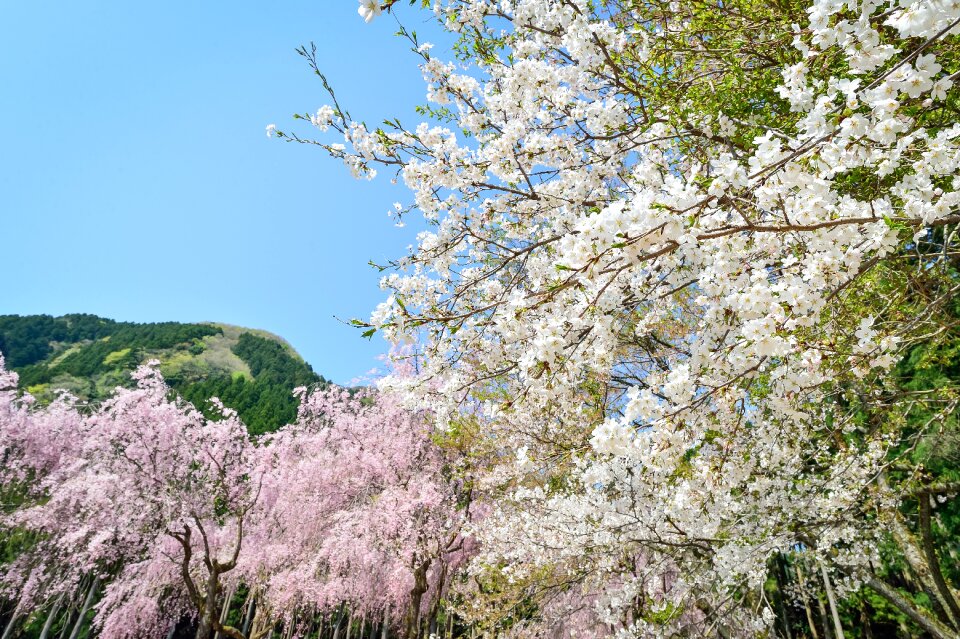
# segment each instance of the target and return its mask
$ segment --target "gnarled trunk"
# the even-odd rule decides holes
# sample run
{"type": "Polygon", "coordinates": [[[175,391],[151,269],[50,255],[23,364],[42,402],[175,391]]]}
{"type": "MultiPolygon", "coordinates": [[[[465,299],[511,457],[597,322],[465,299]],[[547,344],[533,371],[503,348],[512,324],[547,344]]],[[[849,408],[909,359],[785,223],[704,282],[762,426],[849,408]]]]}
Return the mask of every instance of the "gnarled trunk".
{"type": "Polygon", "coordinates": [[[200,611],[200,617],[195,639],[211,639],[213,634],[218,611],[217,600],[219,585],[219,575],[213,570],[208,579],[202,607],[200,611]]]}
{"type": "Polygon", "coordinates": [[[427,574],[431,561],[432,560],[428,559],[414,568],[414,586],[411,591],[411,598],[410,607],[408,611],[405,633],[405,639],[414,639],[419,635],[420,621],[420,611],[422,603],[422,598],[428,588],[427,574]]]}

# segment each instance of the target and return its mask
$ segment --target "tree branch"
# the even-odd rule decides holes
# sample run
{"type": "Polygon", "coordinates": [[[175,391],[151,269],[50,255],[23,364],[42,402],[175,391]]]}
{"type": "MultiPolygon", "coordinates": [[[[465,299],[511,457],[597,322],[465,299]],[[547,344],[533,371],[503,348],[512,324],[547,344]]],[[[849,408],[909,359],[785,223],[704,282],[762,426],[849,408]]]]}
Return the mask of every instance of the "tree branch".
{"type": "Polygon", "coordinates": [[[864,582],[872,589],[937,639],[956,639],[956,634],[936,620],[926,615],[893,588],[871,574],[864,582]]]}

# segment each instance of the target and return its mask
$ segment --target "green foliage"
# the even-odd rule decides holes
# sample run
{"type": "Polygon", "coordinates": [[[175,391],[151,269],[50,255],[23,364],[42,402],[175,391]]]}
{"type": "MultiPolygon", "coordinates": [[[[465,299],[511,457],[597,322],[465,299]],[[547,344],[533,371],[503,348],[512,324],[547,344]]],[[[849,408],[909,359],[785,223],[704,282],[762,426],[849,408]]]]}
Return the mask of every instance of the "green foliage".
{"type": "Polygon", "coordinates": [[[274,341],[249,333],[242,333],[232,351],[248,365],[255,381],[248,381],[244,375],[217,375],[203,381],[190,384],[179,385],[173,381],[174,386],[184,397],[205,412],[213,410],[207,400],[211,397],[218,397],[224,404],[237,411],[252,434],[258,434],[275,430],[284,424],[293,422],[296,417],[298,403],[292,391],[299,386],[322,386],[329,383],[314,372],[309,365],[290,354],[284,346],[274,341]]]}
{"type": "Polygon", "coordinates": [[[9,367],[19,372],[22,387],[49,384],[59,375],[87,378],[117,370],[130,370],[145,359],[146,352],[172,348],[199,338],[220,333],[221,329],[212,325],[186,324],[171,322],[142,324],[119,322],[90,315],[76,314],[55,318],[46,315],[32,316],[0,316],[0,352],[4,353],[9,367]],[[58,352],[57,345],[82,343],[91,342],[78,349],[72,349],[64,358],[50,362],[46,359],[58,352]]]}
{"type": "Polygon", "coordinates": [[[18,369],[45,360],[54,350],[53,344],[58,342],[71,343],[87,340],[96,340],[111,334],[120,323],[88,314],[71,314],[56,318],[48,315],[25,316],[9,315],[0,316],[0,350],[5,356],[8,367],[18,369]]]}
{"type": "Polygon", "coordinates": [[[292,392],[298,386],[311,387],[328,383],[288,347],[276,340],[235,327],[170,322],[141,324],[115,321],[91,315],[77,314],[63,317],[0,315],[0,347],[9,367],[19,372],[21,389],[29,389],[43,402],[52,398],[55,390],[65,389],[84,400],[95,402],[106,398],[117,385],[130,385],[130,371],[151,358],[159,359],[167,380],[176,392],[205,412],[213,412],[210,397],[217,397],[228,407],[236,410],[253,434],[271,431],[295,420],[298,403],[292,392]]]}

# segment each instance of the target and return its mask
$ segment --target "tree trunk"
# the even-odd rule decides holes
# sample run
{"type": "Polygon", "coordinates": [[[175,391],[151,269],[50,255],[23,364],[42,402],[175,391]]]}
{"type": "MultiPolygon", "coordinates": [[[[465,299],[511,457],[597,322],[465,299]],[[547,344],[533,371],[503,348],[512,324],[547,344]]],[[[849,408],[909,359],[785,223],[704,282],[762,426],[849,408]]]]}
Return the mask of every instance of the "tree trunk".
{"type": "Polygon", "coordinates": [[[85,622],[86,616],[93,602],[93,600],[99,587],[99,577],[94,577],[77,619],[70,635],[69,639],[78,639],[81,630],[85,622]]]}
{"type": "Polygon", "coordinates": [[[819,562],[822,576],[825,588],[837,639],[846,639],[839,616],[832,586],[830,581],[828,572],[826,566],[823,562],[819,562]]]}
{"type": "Polygon", "coordinates": [[[204,609],[200,616],[199,624],[195,635],[195,639],[209,639],[213,633],[214,624],[213,621],[213,613],[207,609],[204,609]]]}
{"type": "Polygon", "coordinates": [[[918,544],[910,531],[895,517],[892,527],[893,536],[904,558],[908,568],[919,590],[927,595],[935,612],[941,622],[950,623],[948,606],[933,583],[933,579],[926,563],[923,559],[918,544]]]}
{"type": "Polygon", "coordinates": [[[12,635],[14,627],[20,616],[18,612],[15,609],[11,614],[11,616],[8,622],[0,639],[9,639],[12,635]]]}
{"type": "Polygon", "coordinates": [[[296,610],[294,610],[290,617],[286,631],[284,634],[285,639],[291,639],[294,633],[296,624],[296,610]]]}
{"type": "Polygon", "coordinates": [[[59,611],[60,605],[64,597],[62,593],[53,605],[47,616],[46,620],[41,632],[39,639],[48,639],[51,627],[56,616],[59,611]]]}
{"type": "Polygon", "coordinates": [[[923,553],[930,571],[932,579],[942,600],[942,604],[946,607],[946,612],[954,629],[960,629],[960,609],[952,591],[945,581],[933,543],[931,531],[931,514],[930,495],[922,492],[919,496],[919,527],[921,535],[923,553]]]}
{"type": "MultiPolygon", "coordinates": [[[[222,611],[219,617],[219,622],[221,626],[226,624],[229,613],[232,598],[234,593],[234,589],[232,589],[225,595],[222,611]]],[[[215,639],[220,639],[222,636],[219,631],[215,633],[215,639]]]]}
{"type": "Polygon", "coordinates": [[[340,635],[341,627],[342,622],[345,615],[345,603],[341,603],[340,609],[333,626],[333,639],[339,639],[340,635]]]}
{"type": "Polygon", "coordinates": [[[784,588],[788,578],[787,577],[783,555],[778,555],[775,560],[777,568],[774,575],[777,585],[777,600],[781,618],[784,628],[786,639],[793,639],[792,632],[790,626],[790,618],[785,603],[785,599],[784,588]]]}
{"type": "Polygon", "coordinates": [[[860,613],[861,611],[861,625],[864,632],[864,639],[874,639],[874,638],[870,616],[867,611],[866,603],[861,599],[860,613]]]}
{"type": "Polygon", "coordinates": [[[241,631],[245,636],[249,636],[249,632],[255,608],[255,601],[252,591],[248,596],[248,602],[246,607],[246,611],[241,631]]]}
{"type": "MultiPolygon", "coordinates": [[[[907,564],[917,581],[920,589],[930,598],[932,606],[942,622],[957,626],[957,620],[953,619],[949,604],[944,598],[942,593],[936,586],[934,577],[931,573],[931,568],[924,559],[920,544],[916,540],[914,536],[901,520],[898,512],[894,511],[891,517],[891,531],[894,539],[900,549],[907,564]]],[[[889,489],[885,475],[881,474],[878,479],[878,484],[885,489],[889,489]]],[[[920,496],[921,501],[925,496],[920,496]]]]}
{"type": "Polygon", "coordinates": [[[818,595],[817,602],[820,616],[823,626],[824,634],[827,639],[833,639],[833,634],[830,621],[825,607],[821,598],[818,595]]]}
{"type": "Polygon", "coordinates": [[[419,636],[420,630],[420,613],[423,594],[428,590],[427,574],[431,561],[428,559],[414,569],[414,586],[411,592],[411,600],[406,627],[406,639],[415,639],[419,636]]]}
{"type": "Polygon", "coordinates": [[[254,602],[253,608],[254,612],[250,632],[247,636],[252,637],[262,637],[266,635],[268,629],[271,629],[271,635],[272,633],[273,622],[269,617],[266,608],[254,602]]]}
{"type": "Polygon", "coordinates": [[[71,624],[73,620],[74,609],[72,603],[68,608],[66,612],[61,630],[58,636],[58,639],[67,639],[67,634],[71,624]]]}
{"type": "Polygon", "coordinates": [[[429,623],[427,631],[427,637],[436,634],[438,629],[437,626],[443,588],[447,575],[447,564],[442,562],[440,573],[437,582],[436,596],[430,607],[429,614],[429,623]]]}
{"type": "Polygon", "coordinates": [[[383,622],[381,632],[381,639],[388,639],[389,617],[389,604],[384,609],[383,622]]]}
{"type": "Polygon", "coordinates": [[[200,615],[198,627],[195,635],[195,639],[210,639],[214,629],[215,617],[218,611],[217,600],[219,581],[218,576],[214,570],[209,576],[206,587],[206,591],[202,607],[200,611],[200,615]]]}
{"type": "Polygon", "coordinates": [[[804,607],[807,620],[813,639],[819,639],[817,630],[810,605],[802,570],[800,566],[796,564],[795,570],[800,588],[801,596],[803,600],[804,607]]]}

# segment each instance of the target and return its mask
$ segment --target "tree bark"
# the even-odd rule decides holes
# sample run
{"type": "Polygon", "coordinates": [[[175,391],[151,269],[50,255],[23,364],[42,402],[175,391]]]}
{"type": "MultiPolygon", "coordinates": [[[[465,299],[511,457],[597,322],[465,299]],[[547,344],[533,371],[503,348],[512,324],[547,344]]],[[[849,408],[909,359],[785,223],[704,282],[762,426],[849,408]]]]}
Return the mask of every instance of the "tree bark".
{"type": "Polygon", "coordinates": [[[210,639],[214,631],[215,623],[215,615],[217,611],[217,599],[219,583],[219,576],[215,571],[211,571],[207,581],[206,590],[202,604],[199,611],[199,624],[195,635],[195,639],[210,639]]]}
{"type": "Polygon", "coordinates": [[[420,612],[423,594],[428,590],[427,575],[431,561],[432,560],[428,559],[414,568],[414,586],[411,592],[411,602],[407,617],[406,631],[405,635],[406,639],[416,639],[420,633],[420,612]]]}
{"type": "Polygon", "coordinates": [[[297,621],[296,620],[296,609],[295,611],[291,614],[285,634],[285,639],[291,639],[294,633],[297,621]]]}

